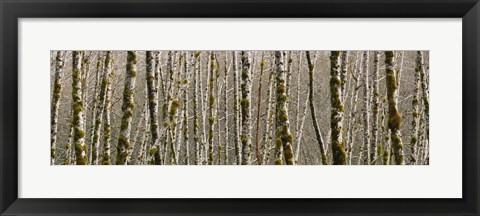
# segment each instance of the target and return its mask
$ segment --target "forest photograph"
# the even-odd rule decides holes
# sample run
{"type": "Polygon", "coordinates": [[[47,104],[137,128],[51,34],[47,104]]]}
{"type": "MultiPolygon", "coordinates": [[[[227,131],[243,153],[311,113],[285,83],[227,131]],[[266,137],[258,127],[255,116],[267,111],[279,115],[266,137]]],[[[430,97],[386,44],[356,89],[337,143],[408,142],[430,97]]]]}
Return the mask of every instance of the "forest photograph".
{"type": "Polygon", "coordinates": [[[141,51],[51,50],[50,54],[51,134],[50,165],[429,165],[429,50],[355,50],[347,51],[249,50],[163,50],[141,51]]]}

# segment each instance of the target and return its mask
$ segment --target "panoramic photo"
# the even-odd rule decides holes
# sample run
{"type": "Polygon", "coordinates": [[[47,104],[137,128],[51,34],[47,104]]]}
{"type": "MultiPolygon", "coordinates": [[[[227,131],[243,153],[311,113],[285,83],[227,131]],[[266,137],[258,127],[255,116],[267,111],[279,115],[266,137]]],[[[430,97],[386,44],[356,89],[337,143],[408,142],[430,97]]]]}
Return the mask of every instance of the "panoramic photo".
{"type": "Polygon", "coordinates": [[[52,50],[50,54],[51,118],[51,165],[429,165],[429,50],[342,50],[338,51],[294,50],[174,50],[130,51],[52,50]]]}

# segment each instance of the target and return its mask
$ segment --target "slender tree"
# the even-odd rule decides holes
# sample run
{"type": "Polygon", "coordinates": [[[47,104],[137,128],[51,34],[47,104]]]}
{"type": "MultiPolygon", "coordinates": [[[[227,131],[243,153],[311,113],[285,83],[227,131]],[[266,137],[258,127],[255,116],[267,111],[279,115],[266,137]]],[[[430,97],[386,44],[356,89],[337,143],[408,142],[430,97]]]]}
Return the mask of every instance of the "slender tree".
{"type": "MultiPolygon", "coordinates": [[[[103,119],[104,117],[103,124],[104,128],[103,129],[103,149],[101,163],[104,165],[110,165],[111,163],[111,109],[112,105],[111,101],[112,95],[112,86],[114,78],[114,71],[111,67],[107,76],[105,86],[106,84],[105,95],[105,101],[103,109],[103,119]]],[[[113,66],[113,55],[111,54],[111,58],[108,58],[109,62],[104,63],[113,66]]],[[[109,55],[107,52],[107,56],[109,55]]]]}
{"type": "Polygon", "coordinates": [[[340,72],[341,88],[342,96],[341,94],[341,99],[344,104],[345,102],[346,92],[347,76],[348,58],[348,51],[343,51],[340,53],[341,57],[341,67],[340,72]]]}
{"type": "MultiPolygon", "coordinates": [[[[87,101],[89,91],[88,90],[89,67],[90,61],[90,55],[83,51],[82,52],[81,74],[81,83],[82,95],[82,99],[84,106],[83,118],[85,130],[87,127],[87,114],[86,110],[88,110],[88,99],[87,101]]],[[[87,143],[87,141],[84,142],[87,143]]]]}
{"type": "Polygon", "coordinates": [[[105,57],[103,67],[103,71],[101,80],[100,91],[98,97],[98,101],[95,108],[95,113],[93,131],[91,138],[92,151],[92,164],[98,165],[99,152],[100,142],[100,135],[101,125],[103,121],[103,114],[105,103],[105,98],[107,89],[107,85],[109,82],[110,73],[112,72],[112,67],[110,63],[112,61],[113,55],[111,51],[107,51],[105,57]]]}
{"type": "Polygon", "coordinates": [[[73,60],[72,77],[72,87],[73,109],[73,130],[74,134],[73,137],[73,141],[75,149],[76,163],[78,165],[86,165],[88,162],[87,153],[88,151],[87,146],[85,143],[85,131],[83,117],[84,108],[82,98],[82,91],[81,76],[82,78],[81,69],[82,55],[80,51],[73,51],[72,56],[73,60]]]}
{"type": "Polygon", "coordinates": [[[395,164],[400,165],[404,165],[403,150],[403,146],[402,141],[400,135],[400,129],[402,121],[402,118],[397,108],[397,99],[398,95],[397,86],[397,80],[395,72],[395,60],[393,51],[385,51],[386,82],[387,91],[388,111],[388,119],[387,123],[390,131],[391,137],[391,141],[395,163],[395,164]]]}
{"type": "Polygon", "coordinates": [[[215,90],[216,78],[215,74],[216,66],[215,55],[212,50],[209,55],[210,60],[209,69],[210,76],[209,83],[209,119],[208,117],[209,123],[209,127],[208,148],[208,165],[213,165],[214,159],[213,146],[214,136],[215,117],[215,96],[214,94],[215,90]]]}
{"type": "Polygon", "coordinates": [[[228,60],[228,52],[225,52],[225,66],[224,70],[225,74],[224,75],[224,110],[225,114],[224,125],[224,144],[225,142],[224,151],[224,164],[227,165],[229,164],[229,117],[228,96],[228,92],[229,88],[228,83],[229,65],[227,64],[228,60]]]}
{"type": "Polygon", "coordinates": [[[150,121],[149,114],[149,110],[148,91],[148,87],[149,86],[145,85],[145,91],[144,89],[145,94],[144,111],[142,116],[144,121],[144,126],[142,130],[142,138],[140,142],[139,140],[140,145],[137,160],[137,164],[144,164],[146,160],[147,156],[147,151],[148,147],[147,142],[149,132],[149,119],[150,121]]]}
{"type": "MultiPolygon", "coordinates": [[[[370,106],[369,102],[370,98],[369,91],[369,55],[368,51],[364,51],[363,54],[363,78],[364,76],[363,83],[364,108],[363,115],[363,148],[364,152],[360,151],[360,155],[364,155],[365,156],[364,163],[365,165],[369,165],[371,161],[370,154],[370,123],[369,119],[370,113],[370,106]]],[[[359,164],[360,164],[362,158],[360,156],[359,164]]]]}
{"type": "MultiPolygon", "coordinates": [[[[295,163],[293,151],[293,136],[290,131],[290,124],[288,116],[288,97],[286,94],[286,75],[284,67],[283,57],[283,53],[280,51],[275,51],[276,80],[276,91],[277,95],[276,104],[276,146],[282,146],[283,156],[287,165],[294,165],[295,163]]],[[[278,160],[274,164],[281,164],[278,160]]],[[[282,157],[276,157],[277,160],[282,157]]]]}
{"type": "Polygon", "coordinates": [[[104,74],[100,71],[102,70],[102,58],[100,54],[100,52],[97,56],[97,61],[95,77],[95,81],[93,97],[93,103],[90,116],[91,116],[90,131],[90,139],[89,160],[89,164],[94,164],[97,157],[97,156],[97,154],[95,159],[93,157],[94,153],[94,151],[96,155],[97,153],[95,152],[99,150],[94,150],[94,143],[95,127],[97,120],[96,112],[99,101],[99,86],[102,74],[104,74]]]}
{"type": "Polygon", "coordinates": [[[347,131],[346,132],[346,142],[348,147],[346,152],[348,159],[348,164],[352,164],[353,158],[355,138],[356,133],[357,117],[356,119],[357,113],[357,105],[359,90],[361,87],[360,77],[362,76],[362,69],[361,71],[362,63],[361,58],[357,52],[355,63],[351,75],[351,79],[353,79],[350,100],[347,131]]]}
{"type": "Polygon", "coordinates": [[[303,131],[303,125],[305,118],[308,105],[308,96],[307,98],[305,107],[303,110],[302,120],[300,120],[300,89],[301,85],[300,83],[302,64],[302,51],[298,51],[298,63],[297,67],[298,67],[297,75],[297,79],[296,100],[296,106],[297,104],[296,110],[297,110],[296,114],[295,129],[296,145],[295,157],[295,161],[298,165],[298,163],[300,148],[302,134],[301,127],[303,131]]]}
{"type": "MultiPolygon", "coordinates": [[[[425,140],[428,144],[429,140],[429,96],[428,85],[427,81],[428,79],[426,71],[427,70],[424,66],[424,56],[422,51],[417,51],[417,61],[420,61],[420,64],[418,64],[420,73],[420,80],[422,92],[422,97],[424,112],[423,112],[425,119],[424,124],[425,122],[425,140]]],[[[426,154],[423,156],[425,157],[428,155],[426,154]]]]}
{"type": "Polygon", "coordinates": [[[55,165],[56,153],[57,134],[58,130],[58,118],[60,102],[62,87],[62,81],[64,64],[63,51],[56,51],[55,70],[55,75],[53,89],[51,104],[51,165],[55,165]]]}
{"type": "MultiPolygon", "coordinates": [[[[207,112],[208,104],[207,106],[208,98],[209,86],[208,84],[210,77],[209,67],[210,63],[210,56],[207,52],[207,62],[205,69],[206,79],[206,83],[204,87],[203,84],[202,78],[201,76],[199,80],[200,88],[200,97],[202,98],[201,103],[202,110],[201,114],[202,120],[202,126],[201,135],[202,139],[201,148],[201,164],[206,165],[208,162],[208,150],[207,145],[208,141],[206,129],[207,129],[206,118],[207,120],[207,112]]],[[[200,74],[204,74],[201,71],[200,74]]]]}
{"type": "Polygon", "coordinates": [[[184,54],[184,75],[183,84],[184,82],[183,91],[183,128],[182,126],[183,132],[183,138],[184,142],[183,146],[185,147],[185,154],[184,156],[185,160],[185,164],[188,165],[190,164],[189,149],[189,129],[188,124],[189,114],[188,110],[189,104],[189,93],[188,95],[189,86],[190,72],[191,68],[189,68],[189,64],[190,64],[189,60],[194,57],[193,56],[193,52],[188,52],[184,54]]]}
{"type": "Polygon", "coordinates": [[[339,56],[340,52],[336,51],[331,51],[330,55],[331,73],[330,85],[331,101],[331,141],[333,157],[333,165],[346,165],[346,155],[344,147],[344,143],[342,135],[343,131],[343,124],[344,106],[341,97],[342,93],[341,90],[340,67],[339,63],[340,59],[339,56]]]}
{"type": "Polygon", "coordinates": [[[251,90],[252,86],[251,75],[251,55],[250,51],[242,51],[241,54],[242,67],[241,74],[241,98],[240,102],[241,110],[241,134],[240,138],[242,146],[242,165],[248,165],[252,162],[250,160],[251,158],[250,150],[251,148],[251,125],[250,121],[251,113],[250,103],[251,99],[251,90]]]}
{"type": "MultiPolygon", "coordinates": [[[[145,127],[141,126],[144,125],[145,116],[148,111],[148,107],[147,106],[148,100],[145,100],[145,102],[143,108],[142,108],[140,116],[136,125],[134,135],[131,142],[133,144],[129,145],[132,146],[127,150],[128,152],[126,162],[127,165],[136,164],[137,162],[136,158],[138,157],[134,155],[136,151],[138,156],[141,153],[138,153],[143,151],[142,141],[139,141],[140,133],[141,130],[142,132],[142,140],[145,133],[145,127]]],[[[147,93],[145,93],[146,97],[147,93]]]]}
{"type": "Polygon", "coordinates": [[[201,141],[199,135],[199,123],[198,114],[199,102],[198,98],[199,96],[197,92],[199,88],[198,82],[196,81],[200,79],[200,51],[195,51],[194,54],[193,58],[191,58],[192,62],[192,67],[194,70],[194,78],[192,79],[193,91],[193,104],[192,102],[193,108],[193,138],[195,145],[195,164],[197,165],[201,164],[201,151],[202,151],[200,147],[201,145],[201,141]]]}
{"type": "Polygon", "coordinates": [[[292,76],[292,65],[293,60],[292,55],[292,51],[286,51],[284,57],[284,62],[286,65],[286,95],[290,95],[291,78],[292,76]]]}
{"type": "Polygon", "coordinates": [[[266,64],[263,53],[262,52],[262,57],[260,65],[259,84],[258,93],[257,112],[256,132],[256,141],[255,145],[256,149],[257,165],[261,165],[262,159],[261,161],[260,148],[260,137],[259,139],[260,131],[261,109],[262,99],[262,78],[265,65],[266,64]]]}
{"type": "Polygon", "coordinates": [[[373,164],[377,164],[379,155],[381,155],[382,150],[382,146],[379,145],[378,134],[379,104],[379,59],[380,55],[378,51],[374,51],[374,55],[373,74],[372,79],[373,83],[372,90],[372,113],[373,117],[372,122],[372,140],[371,145],[370,158],[373,164]]]}
{"type": "Polygon", "coordinates": [[[148,103],[150,122],[149,121],[150,127],[151,136],[150,143],[151,141],[149,152],[148,151],[149,157],[149,163],[158,165],[161,164],[161,160],[160,155],[161,153],[160,149],[158,117],[158,93],[155,76],[154,70],[155,58],[153,51],[146,51],[146,73],[148,97],[148,103]]]}
{"type": "Polygon", "coordinates": [[[262,141],[263,145],[262,161],[262,165],[268,163],[269,157],[270,155],[272,139],[273,135],[272,128],[274,116],[274,112],[272,108],[274,105],[273,100],[274,94],[273,90],[274,86],[274,81],[273,81],[275,73],[274,69],[274,65],[272,65],[271,68],[268,83],[267,96],[268,96],[266,104],[267,106],[263,121],[264,123],[264,132],[262,141]]]}
{"type": "Polygon", "coordinates": [[[414,76],[414,90],[412,100],[412,120],[411,124],[412,130],[410,142],[410,148],[411,152],[410,163],[414,165],[417,163],[417,158],[416,153],[417,155],[418,141],[418,132],[419,116],[420,118],[419,111],[419,94],[421,70],[423,66],[422,65],[422,56],[417,53],[416,64],[414,76]]]}
{"type": "Polygon", "coordinates": [[[327,165],[328,164],[326,155],[325,151],[323,138],[317,122],[317,120],[314,102],[313,95],[314,97],[314,84],[315,64],[317,59],[316,54],[312,59],[309,51],[306,51],[306,55],[309,72],[309,94],[308,94],[310,110],[313,124],[317,141],[320,148],[321,157],[321,161],[323,165],[327,165]]]}
{"type": "Polygon", "coordinates": [[[121,165],[126,164],[128,155],[129,148],[131,148],[131,139],[130,141],[131,125],[135,106],[134,101],[134,91],[137,72],[137,61],[138,55],[136,51],[127,51],[127,59],[125,81],[123,95],[123,103],[122,107],[123,115],[121,122],[120,133],[118,140],[117,148],[116,164],[121,165]]]}
{"type": "Polygon", "coordinates": [[[238,76],[237,51],[233,51],[232,54],[233,79],[234,84],[233,93],[233,113],[234,111],[233,118],[233,126],[235,150],[236,160],[237,165],[243,164],[242,163],[242,152],[239,134],[240,124],[239,120],[240,120],[239,106],[238,83],[239,81],[238,76]]]}

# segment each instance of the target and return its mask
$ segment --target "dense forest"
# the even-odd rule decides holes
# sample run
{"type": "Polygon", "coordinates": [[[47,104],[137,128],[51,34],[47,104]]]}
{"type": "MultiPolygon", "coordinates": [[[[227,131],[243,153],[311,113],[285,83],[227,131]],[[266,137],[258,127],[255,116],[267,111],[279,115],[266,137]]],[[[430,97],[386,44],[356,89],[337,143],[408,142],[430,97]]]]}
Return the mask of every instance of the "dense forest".
{"type": "Polygon", "coordinates": [[[429,164],[429,51],[205,51],[51,51],[51,165],[425,165],[429,164]]]}

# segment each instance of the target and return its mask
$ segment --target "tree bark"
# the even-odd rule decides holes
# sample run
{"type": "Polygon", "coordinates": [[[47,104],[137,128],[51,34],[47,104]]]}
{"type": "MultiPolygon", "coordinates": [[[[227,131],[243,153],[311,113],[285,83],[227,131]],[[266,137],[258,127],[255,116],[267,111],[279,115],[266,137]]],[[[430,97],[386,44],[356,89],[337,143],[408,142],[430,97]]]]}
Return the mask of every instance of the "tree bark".
{"type": "Polygon", "coordinates": [[[120,132],[116,149],[117,149],[116,164],[119,165],[125,165],[127,161],[128,153],[130,148],[132,148],[130,139],[131,127],[133,116],[135,104],[134,103],[134,91],[137,72],[137,60],[138,56],[136,51],[127,51],[127,59],[125,81],[123,95],[123,103],[122,107],[123,115],[121,122],[120,132]]]}
{"type": "Polygon", "coordinates": [[[84,105],[83,100],[81,78],[82,78],[81,69],[82,55],[80,51],[73,51],[72,58],[73,58],[72,79],[72,87],[73,109],[73,141],[75,149],[76,165],[88,165],[87,150],[87,146],[85,143],[85,136],[84,119],[83,121],[84,113],[84,105]]]}
{"type": "Polygon", "coordinates": [[[262,162],[260,152],[260,137],[259,139],[260,131],[260,123],[261,115],[262,93],[261,95],[262,89],[262,79],[265,63],[266,63],[264,57],[263,53],[262,52],[262,57],[260,65],[259,84],[258,93],[257,112],[256,132],[256,141],[255,145],[256,149],[257,164],[260,165],[261,165],[262,162]]]}
{"type": "Polygon", "coordinates": [[[51,165],[55,165],[56,153],[57,134],[58,130],[58,118],[60,101],[61,97],[62,85],[61,81],[63,76],[64,60],[62,51],[56,51],[55,70],[55,75],[53,89],[51,105],[51,165]]]}
{"type": "Polygon", "coordinates": [[[148,103],[150,122],[150,128],[151,136],[150,143],[151,141],[150,148],[148,154],[149,155],[148,160],[150,164],[161,165],[161,153],[159,136],[158,113],[158,93],[155,76],[154,70],[155,58],[153,51],[146,51],[146,72],[148,99],[148,103]]]}
{"type": "Polygon", "coordinates": [[[111,119],[111,106],[112,84],[114,76],[114,72],[112,68],[113,66],[113,54],[109,51],[108,51],[106,60],[105,65],[110,65],[107,66],[108,70],[106,75],[105,84],[106,85],[105,90],[105,101],[103,109],[103,119],[104,117],[103,124],[104,125],[103,132],[103,149],[101,163],[103,165],[110,165],[111,163],[111,119]],[[107,58],[110,55],[111,58],[107,58]]]}
{"type": "Polygon", "coordinates": [[[251,96],[252,81],[251,74],[251,55],[250,51],[242,51],[241,54],[242,67],[241,76],[241,98],[240,102],[241,110],[241,127],[242,127],[240,139],[242,144],[242,165],[248,165],[252,162],[250,160],[251,158],[250,150],[251,148],[251,125],[250,121],[251,113],[251,104],[250,106],[251,96]]]}
{"type": "Polygon", "coordinates": [[[413,166],[417,164],[417,158],[418,138],[417,136],[418,132],[419,116],[420,118],[419,111],[419,94],[421,70],[423,66],[421,65],[423,64],[422,60],[421,52],[417,52],[415,72],[414,75],[414,91],[412,99],[412,120],[411,124],[412,130],[410,141],[410,147],[411,153],[410,162],[413,166]]]}
{"type": "Polygon", "coordinates": [[[373,116],[372,123],[372,137],[370,157],[372,161],[373,164],[377,164],[379,158],[382,153],[382,147],[379,143],[378,138],[378,130],[379,108],[379,59],[380,55],[378,51],[374,51],[374,57],[373,74],[372,78],[373,82],[372,98],[373,96],[372,103],[372,112],[373,116]]]}
{"type": "MultiPolygon", "coordinates": [[[[281,51],[275,51],[276,80],[276,91],[277,95],[276,106],[276,144],[277,148],[282,147],[283,153],[284,158],[287,165],[294,165],[295,163],[293,152],[293,137],[290,131],[290,124],[288,116],[288,97],[286,94],[286,74],[284,69],[283,54],[281,51]]],[[[283,162],[279,161],[275,161],[275,164],[283,164],[283,162]]],[[[276,156],[276,160],[281,160],[281,156],[276,156]]]]}
{"type": "Polygon", "coordinates": [[[423,114],[425,119],[424,121],[425,139],[424,139],[426,143],[425,146],[425,152],[423,156],[425,161],[426,160],[428,159],[428,155],[429,133],[429,96],[428,83],[428,79],[426,71],[426,69],[424,66],[424,56],[422,51],[417,51],[417,55],[420,60],[421,64],[418,66],[422,67],[420,69],[420,80],[422,91],[422,98],[424,110],[423,114]]]}
{"type": "Polygon", "coordinates": [[[314,102],[313,95],[314,97],[314,78],[315,68],[316,58],[315,56],[312,62],[312,60],[309,51],[306,51],[306,55],[309,71],[309,94],[308,94],[310,110],[313,124],[317,141],[320,148],[321,160],[321,161],[323,165],[327,165],[328,164],[325,151],[323,138],[317,122],[317,120],[314,102]]]}
{"type": "Polygon", "coordinates": [[[201,141],[199,135],[199,120],[198,116],[199,102],[198,98],[199,96],[197,91],[199,90],[199,85],[197,80],[201,79],[200,76],[200,52],[196,51],[192,59],[192,68],[194,68],[194,77],[192,81],[193,89],[194,89],[193,94],[193,133],[194,138],[193,138],[195,145],[195,159],[194,163],[197,165],[201,165],[201,151],[202,153],[201,145],[201,141]]]}
{"type": "Polygon", "coordinates": [[[362,69],[361,71],[362,63],[361,58],[357,53],[354,68],[352,71],[351,76],[354,80],[351,92],[350,101],[348,120],[348,125],[346,133],[346,139],[347,137],[346,145],[348,146],[346,154],[348,159],[348,164],[352,164],[353,159],[355,136],[357,117],[356,119],[357,111],[358,91],[361,86],[360,80],[359,80],[362,75],[362,69]]]}
{"type": "Polygon", "coordinates": [[[402,118],[397,108],[397,99],[398,95],[397,86],[397,80],[395,72],[395,60],[393,51],[385,51],[386,79],[387,94],[388,108],[388,119],[387,124],[391,134],[391,142],[396,166],[397,165],[404,165],[403,150],[403,146],[402,141],[400,135],[400,129],[402,121],[402,118]]]}
{"type": "Polygon", "coordinates": [[[233,128],[234,134],[235,153],[236,157],[236,164],[238,165],[242,164],[242,152],[239,134],[240,124],[239,106],[238,83],[239,82],[238,71],[237,59],[238,59],[237,55],[237,51],[233,51],[232,54],[233,79],[234,84],[233,95],[233,99],[234,101],[233,106],[234,116],[233,114],[234,130],[233,128]]]}
{"type": "Polygon", "coordinates": [[[210,60],[209,65],[209,71],[210,75],[209,84],[209,104],[208,108],[209,112],[209,125],[208,146],[208,165],[213,165],[214,159],[213,146],[214,136],[215,117],[215,83],[216,85],[215,79],[216,77],[215,72],[216,68],[215,55],[212,50],[209,55],[210,60]]]}
{"type": "Polygon", "coordinates": [[[340,52],[336,51],[331,51],[330,59],[331,67],[330,91],[331,95],[331,140],[333,159],[333,165],[346,165],[346,155],[344,147],[344,143],[342,135],[343,133],[343,126],[344,106],[341,97],[342,94],[341,89],[340,66],[340,60],[339,56],[340,52]]]}
{"type": "MultiPolygon", "coordinates": [[[[370,124],[369,120],[370,112],[370,106],[369,102],[370,98],[369,91],[369,81],[368,76],[369,78],[369,55],[368,51],[364,51],[363,54],[363,74],[364,80],[363,78],[364,101],[363,124],[363,146],[364,150],[363,155],[365,156],[364,163],[365,165],[369,165],[371,163],[371,159],[370,155],[371,151],[370,146],[370,124]]],[[[361,156],[359,159],[359,165],[361,161],[361,156]]],[[[360,151],[360,152],[362,156],[362,152],[360,151]]]]}
{"type": "Polygon", "coordinates": [[[189,65],[191,65],[189,61],[193,58],[193,52],[188,52],[184,54],[184,74],[183,85],[184,83],[183,90],[183,128],[182,126],[183,132],[183,136],[184,142],[183,146],[185,147],[185,152],[184,156],[186,165],[190,165],[189,144],[189,123],[188,125],[189,119],[189,114],[188,110],[189,104],[189,92],[188,94],[189,86],[190,74],[191,68],[189,68],[189,65]]]}
{"type": "Polygon", "coordinates": [[[224,72],[225,70],[224,79],[224,110],[225,114],[224,129],[224,144],[225,142],[224,149],[224,165],[228,165],[229,163],[229,124],[228,117],[229,119],[229,114],[228,109],[229,111],[228,104],[228,89],[229,91],[228,81],[229,65],[227,64],[228,60],[228,52],[225,52],[225,67],[224,72]]]}
{"type": "MultiPolygon", "coordinates": [[[[267,102],[267,108],[264,120],[265,123],[263,141],[263,145],[262,164],[266,164],[269,162],[270,156],[271,148],[273,133],[273,128],[274,122],[273,124],[274,115],[275,111],[271,109],[274,105],[273,96],[274,98],[274,90],[273,92],[274,84],[274,77],[275,73],[274,66],[274,62],[275,61],[271,60],[271,66],[269,78],[268,83],[268,87],[267,94],[268,98],[266,104],[267,102]]],[[[269,58],[272,59],[274,58],[269,58]]]]}

